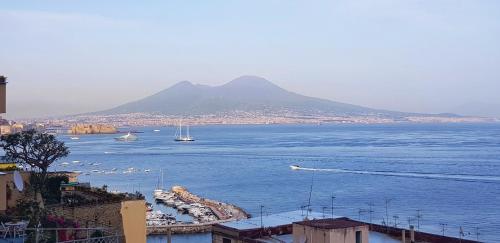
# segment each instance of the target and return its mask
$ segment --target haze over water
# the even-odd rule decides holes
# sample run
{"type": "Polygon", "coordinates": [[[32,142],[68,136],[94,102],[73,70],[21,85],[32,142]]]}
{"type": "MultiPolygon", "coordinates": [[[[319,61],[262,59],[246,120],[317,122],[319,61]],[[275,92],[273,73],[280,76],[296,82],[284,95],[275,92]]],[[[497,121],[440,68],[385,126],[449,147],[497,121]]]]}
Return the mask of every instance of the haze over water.
{"type": "Polygon", "coordinates": [[[313,210],[330,214],[331,196],[335,196],[335,214],[369,221],[369,213],[359,211],[369,209],[369,202],[374,203],[372,221],[380,224],[385,216],[384,198],[392,199],[389,205],[390,224],[394,224],[394,215],[399,216],[398,225],[408,227],[408,217],[414,218],[420,209],[422,216],[420,223],[422,231],[441,233],[440,223],[447,223],[446,235],[459,237],[459,226],[463,226],[468,238],[475,239],[475,227],[479,227],[480,240],[488,242],[500,242],[500,205],[500,124],[392,124],[388,125],[287,125],[207,126],[191,127],[191,133],[197,140],[192,143],[174,143],[173,138],[175,127],[149,127],[133,128],[144,132],[136,142],[117,142],[112,139],[117,135],[95,135],[81,136],[79,140],[71,140],[66,136],[60,136],[73,151],[69,158],[59,162],[55,169],[80,170],[91,175],[80,175],[80,181],[91,181],[93,186],[109,185],[109,190],[129,191],[140,190],[152,203],[152,191],[156,186],[161,168],[165,171],[164,183],[166,188],[179,184],[202,196],[235,204],[242,207],[255,216],[259,215],[260,205],[264,205],[266,214],[297,210],[307,203],[311,181],[313,185],[311,204],[313,210]],[[116,174],[92,173],[95,169],[108,172],[113,168],[118,169],[116,174]],[[130,166],[142,171],[129,174],[121,173],[130,166]],[[312,170],[292,170],[288,167],[295,164],[312,170]],[[70,162],[69,166],[60,166],[63,161],[70,162]],[[152,169],[148,174],[144,169],[152,169]],[[73,159],[81,162],[72,163],[73,159]]]}

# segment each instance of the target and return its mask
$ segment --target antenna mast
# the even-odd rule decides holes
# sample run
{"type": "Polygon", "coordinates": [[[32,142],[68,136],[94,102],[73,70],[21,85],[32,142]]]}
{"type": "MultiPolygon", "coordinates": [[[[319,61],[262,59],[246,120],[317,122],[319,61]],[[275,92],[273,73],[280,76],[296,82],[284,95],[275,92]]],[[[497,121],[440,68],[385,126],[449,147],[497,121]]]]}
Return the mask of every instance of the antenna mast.
{"type": "Polygon", "coordinates": [[[311,200],[313,187],[314,179],[314,175],[315,171],[313,170],[311,181],[310,189],[309,194],[308,203],[307,207],[306,218],[308,218],[309,210],[310,212],[311,200]]]}

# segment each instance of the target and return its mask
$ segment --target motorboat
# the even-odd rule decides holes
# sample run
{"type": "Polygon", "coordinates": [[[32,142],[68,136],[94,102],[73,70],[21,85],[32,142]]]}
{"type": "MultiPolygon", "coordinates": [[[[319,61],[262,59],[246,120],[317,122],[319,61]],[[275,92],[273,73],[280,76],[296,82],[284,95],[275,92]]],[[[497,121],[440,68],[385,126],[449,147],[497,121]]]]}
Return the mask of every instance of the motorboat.
{"type": "Polygon", "coordinates": [[[301,169],[301,167],[297,165],[292,165],[289,167],[293,170],[297,170],[301,169]]]}
{"type": "Polygon", "coordinates": [[[119,137],[116,137],[115,140],[120,141],[133,141],[137,140],[137,136],[129,132],[127,134],[119,137]]]}

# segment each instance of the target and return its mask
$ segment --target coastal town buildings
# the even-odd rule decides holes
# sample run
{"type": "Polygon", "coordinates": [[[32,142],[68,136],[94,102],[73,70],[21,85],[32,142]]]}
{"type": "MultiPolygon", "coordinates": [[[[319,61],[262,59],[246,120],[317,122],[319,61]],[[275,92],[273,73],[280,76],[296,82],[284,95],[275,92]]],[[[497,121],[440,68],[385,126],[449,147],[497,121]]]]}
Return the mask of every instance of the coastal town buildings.
{"type": "Polygon", "coordinates": [[[314,212],[293,211],[282,213],[262,216],[234,222],[230,222],[214,225],[212,229],[212,243],[270,243],[277,242],[298,243],[315,242],[328,243],[425,243],[471,243],[476,241],[467,240],[414,231],[413,227],[409,230],[373,224],[351,219],[346,217],[335,216],[326,219],[324,214],[314,212]]]}

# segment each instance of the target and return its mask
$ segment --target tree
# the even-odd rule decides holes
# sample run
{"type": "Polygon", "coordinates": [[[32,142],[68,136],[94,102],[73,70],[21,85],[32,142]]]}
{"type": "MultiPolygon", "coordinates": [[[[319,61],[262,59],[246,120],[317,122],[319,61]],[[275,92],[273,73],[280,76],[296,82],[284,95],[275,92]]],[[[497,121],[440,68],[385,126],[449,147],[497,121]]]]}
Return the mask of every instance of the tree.
{"type": "Polygon", "coordinates": [[[11,134],[2,136],[0,140],[0,146],[4,149],[6,159],[23,165],[28,165],[31,169],[32,174],[31,175],[34,185],[35,194],[42,191],[46,182],[48,169],[51,164],[60,159],[70,154],[69,149],[65,146],[64,142],[58,141],[55,136],[44,133],[40,133],[35,130],[30,130],[19,133],[11,134]]]}

